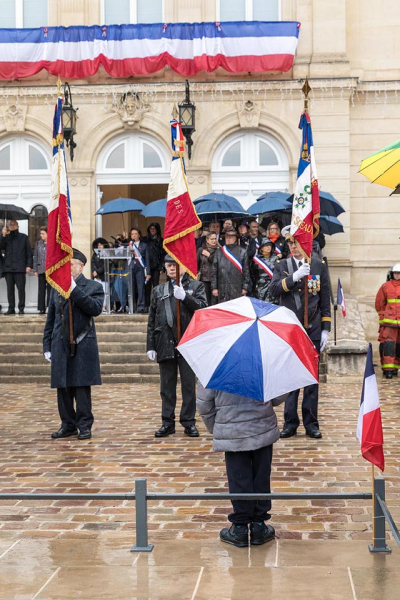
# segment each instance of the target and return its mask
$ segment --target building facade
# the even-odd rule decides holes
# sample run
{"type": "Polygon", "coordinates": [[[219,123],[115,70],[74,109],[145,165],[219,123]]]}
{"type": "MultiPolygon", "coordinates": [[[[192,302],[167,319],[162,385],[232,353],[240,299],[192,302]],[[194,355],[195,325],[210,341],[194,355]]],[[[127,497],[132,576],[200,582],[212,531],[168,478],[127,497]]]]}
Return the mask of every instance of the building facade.
{"type": "MultiPolygon", "coordinates": [[[[397,139],[400,121],[400,40],[397,34],[400,23],[397,1],[347,0],[220,0],[41,0],[31,15],[24,0],[3,3],[1,27],[71,26],[133,22],[216,22],[230,20],[272,20],[299,21],[301,25],[298,48],[293,68],[289,72],[233,75],[220,69],[212,73],[203,72],[190,79],[190,95],[196,106],[196,129],[191,159],[186,165],[192,199],[214,190],[233,194],[246,208],[262,193],[273,190],[294,191],[300,146],[299,118],[303,108],[302,86],[307,75],[311,86],[310,107],[320,188],[333,194],[347,210],[340,217],[346,232],[327,238],[326,249],[333,283],[340,276],[345,292],[357,297],[369,336],[376,337],[377,322],[373,306],[374,297],[390,265],[400,260],[400,221],[397,196],[389,197],[390,189],[372,184],[357,172],[362,159],[397,139]]],[[[75,245],[91,255],[91,241],[100,234],[108,238],[135,224],[144,229],[150,224],[141,215],[94,217],[102,203],[117,197],[134,197],[146,203],[165,197],[169,178],[170,156],[170,120],[173,107],[185,97],[185,80],[167,68],[153,76],[122,80],[110,78],[103,70],[87,80],[70,81],[74,107],[79,108],[74,162],[68,162],[75,245]]],[[[57,92],[55,78],[44,71],[29,79],[0,82],[0,201],[22,205],[32,216],[29,222],[21,222],[21,227],[34,241],[49,204],[52,117],[57,92]]],[[[0,281],[0,303],[4,304],[5,280],[0,281]]],[[[35,303],[35,285],[31,285],[30,303],[35,303]]]]}

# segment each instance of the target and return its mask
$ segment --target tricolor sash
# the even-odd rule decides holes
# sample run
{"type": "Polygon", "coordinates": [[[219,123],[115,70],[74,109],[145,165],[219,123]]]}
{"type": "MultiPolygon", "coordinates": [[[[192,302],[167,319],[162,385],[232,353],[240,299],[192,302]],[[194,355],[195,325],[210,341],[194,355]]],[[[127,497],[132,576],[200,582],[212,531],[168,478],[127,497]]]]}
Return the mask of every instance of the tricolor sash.
{"type": "Polygon", "coordinates": [[[272,278],[273,276],[273,272],[267,264],[263,262],[261,258],[258,256],[254,256],[253,259],[254,262],[266,273],[272,278]]]}
{"type": "Polygon", "coordinates": [[[139,249],[138,249],[134,243],[132,243],[132,247],[134,254],[135,258],[139,263],[146,272],[146,266],[142,256],[139,249]]]}
{"type": "Polygon", "coordinates": [[[242,265],[237,257],[228,249],[226,245],[225,245],[221,247],[221,250],[225,257],[233,264],[234,264],[237,269],[242,273],[242,265]]]}
{"type": "Polygon", "coordinates": [[[260,247],[260,243],[256,237],[255,240],[256,250],[258,251],[260,247]]]}
{"type": "Polygon", "coordinates": [[[282,254],[282,250],[276,243],[275,247],[275,251],[274,249],[275,254],[280,255],[278,254],[282,254]]]}

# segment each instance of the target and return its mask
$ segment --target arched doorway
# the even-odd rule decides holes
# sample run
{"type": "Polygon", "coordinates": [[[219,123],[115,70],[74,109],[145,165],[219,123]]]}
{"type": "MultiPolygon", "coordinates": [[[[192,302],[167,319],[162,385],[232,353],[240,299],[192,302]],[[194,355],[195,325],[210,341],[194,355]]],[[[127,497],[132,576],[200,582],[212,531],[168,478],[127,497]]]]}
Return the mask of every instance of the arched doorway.
{"type": "MultiPolygon", "coordinates": [[[[28,235],[32,246],[38,237],[35,238],[38,228],[43,225],[47,225],[47,214],[49,206],[51,175],[51,166],[50,149],[34,137],[26,134],[16,134],[3,138],[0,142],[0,203],[10,203],[23,208],[31,215],[30,220],[20,220],[19,225],[20,231],[28,235]]],[[[32,273],[27,277],[26,292],[26,311],[35,310],[37,305],[37,280],[32,273]]],[[[0,282],[0,303],[4,309],[7,305],[6,285],[3,278],[0,282]]]]}
{"type": "Polygon", "coordinates": [[[244,208],[248,208],[260,195],[268,191],[287,191],[289,187],[289,162],[285,151],[281,143],[273,136],[258,130],[241,130],[226,137],[216,149],[212,163],[212,190],[219,192],[224,192],[237,198],[242,204],[244,208]]]}
{"type": "MultiPolygon", "coordinates": [[[[151,135],[140,132],[129,132],[117,136],[108,142],[100,152],[96,168],[97,197],[96,210],[103,204],[113,199],[120,197],[136,198],[145,204],[166,197],[169,181],[171,156],[164,145],[151,135]]],[[[144,235],[148,224],[146,219],[137,213],[130,214],[126,213],[123,221],[120,215],[112,215],[98,216],[96,223],[96,236],[101,235],[109,240],[111,235],[116,235],[122,232],[123,224],[128,231],[133,226],[139,226],[144,235]]],[[[163,228],[164,219],[155,219],[160,222],[163,228]]]]}

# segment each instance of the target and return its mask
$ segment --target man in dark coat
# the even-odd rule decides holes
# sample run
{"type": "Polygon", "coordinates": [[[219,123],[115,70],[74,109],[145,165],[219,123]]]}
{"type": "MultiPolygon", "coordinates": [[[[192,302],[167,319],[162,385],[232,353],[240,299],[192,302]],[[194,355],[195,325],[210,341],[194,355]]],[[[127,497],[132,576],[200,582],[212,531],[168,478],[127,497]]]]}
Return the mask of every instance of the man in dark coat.
{"type": "Polygon", "coordinates": [[[101,315],[104,298],[104,292],[101,283],[85,278],[82,271],[87,259],[80,251],[74,249],[71,264],[71,290],[70,299],[72,304],[73,336],[75,344],[70,345],[69,320],[69,301],[65,299],[53,289],[49,305],[43,340],[43,352],[45,357],[51,364],[51,387],[57,389],[57,396],[61,425],[59,431],[53,433],[51,438],[58,439],[76,435],[79,429],[78,439],[91,439],[91,426],[94,420],[91,408],[91,385],[101,385],[99,354],[93,317],[101,315]],[[76,402],[76,412],[74,408],[74,398],[76,402]],[[71,352],[71,348],[75,348],[75,353],[71,352]]]}
{"type": "Polygon", "coordinates": [[[19,300],[18,302],[19,314],[24,314],[25,304],[25,296],[26,274],[29,273],[33,266],[33,258],[32,249],[27,235],[19,232],[19,227],[18,222],[14,220],[10,220],[8,226],[10,231],[9,235],[6,227],[3,228],[0,243],[0,252],[4,252],[3,267],[3,275],[6,279],[8,303],[8,310],[5,315],[15,314],[15,286],[17,287],[19,300]]]}
{"type": "Polygon", "coordinates": [[[195,311],[207,306],[205,288],[202,282],[191,279],[181,267],[181,280],[178,286],[176,280],[176,263],[172,257],[166,254],[165,263],[167,275],[167,282],[155,287],[152,292],[148,324],[147,339],[147,354],[150,360],[158,360],[160,372],[160,393],[162,401],[162,427],[155,433],[155,437],[164,437],[175,433],[175,416],[177,377],[178,367],[180,372],[182,395],[182,405],[180,413],[180,422],[184,428],[185,433],[190,437],[198,437],[199,433],[195,425],[196,398],[195,393],[195,376],[189,365],[176,349],[178,341],[177,336],[177,301],[180,301],[181,325],[181,334],[183,335],[195,311]]]}
{"type": "MultiPolygon", "coordinates": [[[[328,276],[325,263],[316,257],[312,257],[311,266],[305,262],[297,242],[289,237],[288,244],[292,257],[277,261],[270,287],[270,293],[274,296],[280,298],[280,304],[292,310],[304,325],[304,282],[308,280],[308,318],[309,324],[307,332],[319,353],[324,350],[331,325],[331,317],[330,296],[328,276]]],[[[304,387],[302,410],[303,424],[309,437],[314,438],[322,438],[317,417],[319,384],[304,387]]],[[[281,438],[287,438],[295,435],[300,422],[297,412],[299,389],[291,392],[285,402],[284,427],[281,433],[281,438]]]]}
{"type": "Polygon", "coordinates": [[[249,258],[246,250],[237,244],[238,233],[233,229],[225,232],[225,246],[216,250],[214,257],[212,268],[212,277],[211,286],[213,296],[217,297],[219,303],[231,300],[247,294],[250,288],[250,279],[249,258]]]}
{"type": "Polygon", "coordinates": [[[51,288],[46,279],[45,269],[47,245],[47,227],[40,227],[40,239],[35,244],[33,259],[33,270],[35,275],[38,279],[38,310],[40,314],[45,314],[46,305],[48,305],[49,301],[51,288]]]}
{"type": "Polygon", "coordinates": [[[157,286],[159,283],[160,274],[163,269],[164,263],[165,250],[163,248],[163,239],[161,233],[161,228],[159,222],[152,222],[147,229],[147,235],[144,240],[147,244],[148,257],[147,272],[150,277],[145,287],[145,300],[146,310],[148,310],[150,303],[151,292],[153,288],[157,286]]]}

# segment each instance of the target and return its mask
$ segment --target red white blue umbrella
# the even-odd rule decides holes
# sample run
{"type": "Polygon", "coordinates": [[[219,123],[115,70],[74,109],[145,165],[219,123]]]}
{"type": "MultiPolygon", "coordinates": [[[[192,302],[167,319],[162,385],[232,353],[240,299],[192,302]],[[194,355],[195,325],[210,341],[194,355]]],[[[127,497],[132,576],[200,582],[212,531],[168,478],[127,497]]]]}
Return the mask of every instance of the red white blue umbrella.
{"type": "Polygon", "coordinates": [[[290,391],[312,384],[318,383],[318,354],[300,322],[291,310],[248,297],[243,297],[238,299],[196,311],[178,347],[179,351],[191,367],[204,387],[241,395],[265,402],[290,391]]]}

